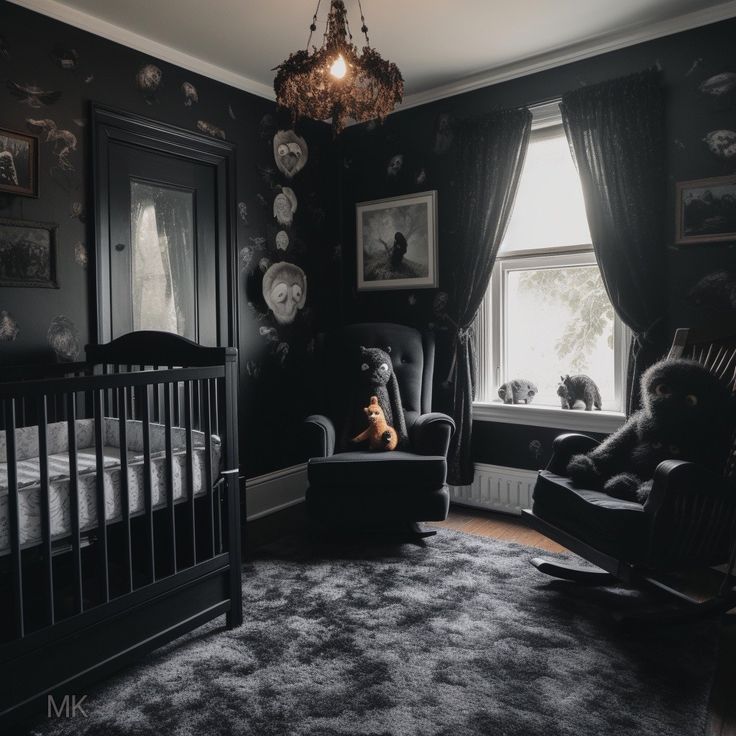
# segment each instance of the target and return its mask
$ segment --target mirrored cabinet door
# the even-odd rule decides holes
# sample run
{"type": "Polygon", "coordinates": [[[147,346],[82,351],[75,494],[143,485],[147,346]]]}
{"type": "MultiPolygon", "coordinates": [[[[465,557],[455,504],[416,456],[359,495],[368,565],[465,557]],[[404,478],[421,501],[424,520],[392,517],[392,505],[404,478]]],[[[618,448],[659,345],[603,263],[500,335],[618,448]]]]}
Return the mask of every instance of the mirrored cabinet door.
{"type": "Polygon", "coordinates": [[[98,320],[98,338],[102,343],[134,330],[155,330],[175,333],[205,345],[235,344],[237,312],[233,307],[235,290],[233,197],[234,151],[232,145],[148,120],[94,106],[95,145],[98,320]]]}

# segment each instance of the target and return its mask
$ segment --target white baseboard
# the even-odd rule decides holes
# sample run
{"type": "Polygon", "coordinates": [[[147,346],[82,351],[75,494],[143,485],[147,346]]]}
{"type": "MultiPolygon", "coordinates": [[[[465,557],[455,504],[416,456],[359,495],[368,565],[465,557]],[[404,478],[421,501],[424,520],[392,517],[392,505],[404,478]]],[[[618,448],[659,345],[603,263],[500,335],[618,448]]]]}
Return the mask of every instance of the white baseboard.
{"type": "Polygon", "coordinates": [[[519,515],[522,509],[531,507],[532,493],[538,472],[523,469],[476,463],[474,483],[467,486],[450,486],[451,502],[472,507],[519,515]]]}
{"type": "Polygon", "coordinates": [[[245,485],[247,521],[252,521],[274,513],[304,501],[307,484],[307,464],[303,463],[266,474],[246,479],[245,485]]]}

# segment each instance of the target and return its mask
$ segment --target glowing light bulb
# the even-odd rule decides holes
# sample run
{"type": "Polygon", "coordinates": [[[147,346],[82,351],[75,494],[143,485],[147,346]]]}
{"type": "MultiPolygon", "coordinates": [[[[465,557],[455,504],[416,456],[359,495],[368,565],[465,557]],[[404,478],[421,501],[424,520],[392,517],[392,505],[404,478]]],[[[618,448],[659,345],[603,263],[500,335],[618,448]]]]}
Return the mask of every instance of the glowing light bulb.
{"type": "Polygon", "coordinates": [[[344,59],[341,54],[340,54],[331,66],[330,71],[331,75],[337,79],[341,79],[345,77],[347,71],[347,67],[344,59]]]}

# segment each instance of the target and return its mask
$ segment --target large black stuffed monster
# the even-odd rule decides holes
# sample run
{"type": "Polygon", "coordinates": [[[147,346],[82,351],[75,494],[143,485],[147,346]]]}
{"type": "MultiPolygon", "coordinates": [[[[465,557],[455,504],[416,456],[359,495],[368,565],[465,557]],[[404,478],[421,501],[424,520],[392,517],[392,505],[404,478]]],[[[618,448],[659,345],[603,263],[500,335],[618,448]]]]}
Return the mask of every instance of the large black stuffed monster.
{"type": "Polygon", "coordinates": [[[407,428],[397,380],[389,353],[378,348],[360,347],[357,366],[359,375],[357,383],[357,394],[351,398],[349,417],[343,429],[343,447],[351,448],[350,438],[365,429],[365,417],[363,407],[369,405],[371,396],[376,396],[386,419],[387,424],[395,429],[398,437],[398,449],[404,447],[408,440],[407,428]]]}
{"type": "Polygon", "coordinates": [[[593,489],[602,489],[609,495],[626,500],[634,500],[644,503],[651,489],[651,480],[658,464],[667,459],[680,459],[698,463],[718,473],[722,470],[729,451],[734,419],[734,400],[727,387],[702,365],[692,360],[675,359],[661,361],[650,367],[642,376],[641,387],[642,409],[631,416],[621,428],[588,454],[572,456],[566,471],[576,485],[593,489]]]}

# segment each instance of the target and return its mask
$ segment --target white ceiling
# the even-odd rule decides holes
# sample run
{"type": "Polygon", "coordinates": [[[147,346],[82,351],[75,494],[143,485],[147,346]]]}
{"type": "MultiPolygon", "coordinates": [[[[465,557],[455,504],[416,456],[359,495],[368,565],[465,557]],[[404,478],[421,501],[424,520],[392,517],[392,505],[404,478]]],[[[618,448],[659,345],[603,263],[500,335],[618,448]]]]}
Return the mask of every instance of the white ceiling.
{"type": "MultiPolygon", "coordinates": [[[[405,77],[407,101],[411,104],[462,89],[613,48],[736,15],[736,0],[699,0],[362,0],[372,45],[384,56],[397,64],[405,77]]],[[[275,68],[291,51],[304,48],[317,0],[64,0],[13,0],[20,4],[136,47],[178,63],[199,70],[262,95],[269,96],[275,68]],[[169,47],[163,50],[147,40],[169,47]]],[[[354,34],[359,35],[358,0],[345,0],[354,34]]],[[[321,0],[319,38],[330,1],[321,0]]]]}

